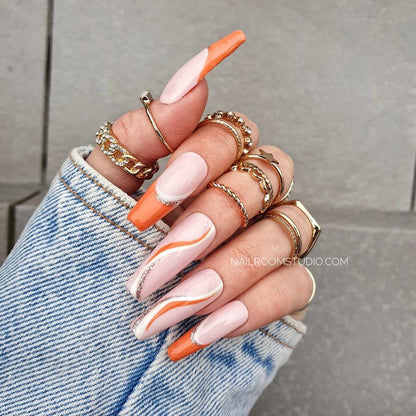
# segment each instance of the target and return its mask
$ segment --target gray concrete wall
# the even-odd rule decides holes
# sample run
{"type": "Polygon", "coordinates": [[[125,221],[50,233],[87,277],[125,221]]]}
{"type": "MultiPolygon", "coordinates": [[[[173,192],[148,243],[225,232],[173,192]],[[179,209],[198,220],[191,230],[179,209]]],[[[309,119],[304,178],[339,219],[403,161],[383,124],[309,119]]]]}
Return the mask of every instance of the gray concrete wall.
{"type": "Polygon", "coordinates": [[[261,128],[262,141],[278,145],[292,156],[296,165],[296,196],[312,207],[325,230],[313,257],[349,257],[348,266],[313,266],[319,289],[306,319],[309,331],[285,367],[254,408],[251,415],[411,415],[416,405],[412,388],[415,335],[412,326],[416,316],[414,179],[416,146],[416,4],[410,0],[293,1],[277,0],[213,3],[190,1],[124,1],[38,0],[27,2],[2,0],[1,5],[0,135],[4,151],[0,152],[0,255],[2,260],[40,200],[47,185],[72,147],[93,142],[97,125],[137,106],[137,95],[147,87],[157,96],[173,72],[195,53],[226,33],[240,27],[247,35],[247,43],[207,77],[211,93],[207,110],[234,109],[247,113],[261,128]],[[49,78],[47,62],[48,43],[51,47],[49,78]]]}

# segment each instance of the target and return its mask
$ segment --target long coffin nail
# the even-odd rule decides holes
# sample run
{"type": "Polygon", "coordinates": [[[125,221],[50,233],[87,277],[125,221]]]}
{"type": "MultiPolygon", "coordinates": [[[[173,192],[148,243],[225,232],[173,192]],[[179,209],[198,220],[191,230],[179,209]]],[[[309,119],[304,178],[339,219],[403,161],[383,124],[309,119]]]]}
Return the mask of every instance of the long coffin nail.
{"type": "Polygon", "coordinates": [[[142,231],[148,228],[169,213],[193,192],[203,181],[206,176],[208,168],[204,159],[196,153],[192,152],[185,152],[172,162],[172,163],[149,188],[128,214],[128,218],[138,229],[142,231]]]}
{"type": "Polygon", "coordinates": [[[159,300],[140,316],[132,322],[131,327],[136,337],[140,340],[148,338],[192,315],[216,299],[221,294],[223,287],[223,282],[220,276],[213,269],[205,269],[188,278],[179,284],[159,300]]]}
{"type": "Polygon", "coordinates": [[[167,352],[172,361],[176,361],[186,357],[191,354],[211,344],[230,333],[245,323],[248,318],[248,311],[246,307],[241,301],[236,300],[226,304],[211,314],[169,346],[167,352]]]}
{"type": "Polygon", "coordinates": [[[190,60],[177,71],[166,85],[160,97],[160,101],[165,104],[170,104],[179,100],[196,85],[217,65],[224,59],[236,50],[245,40],[245,35],[241,30],[237,30],[228,35],[204,49],[190,60]]]}
{"type": "Polygon", "coordinates": [[[132,295],[138,299],[142,299],[148,296],[177,274],[191,262],[197,258],[209,245],[215,237],[215,227],[211,220],[205,215],[201,213],[193,213],[187,217],[170,231],[166,237],[160,242],[139,268],[126,283],[126,286],[132,295]]]}

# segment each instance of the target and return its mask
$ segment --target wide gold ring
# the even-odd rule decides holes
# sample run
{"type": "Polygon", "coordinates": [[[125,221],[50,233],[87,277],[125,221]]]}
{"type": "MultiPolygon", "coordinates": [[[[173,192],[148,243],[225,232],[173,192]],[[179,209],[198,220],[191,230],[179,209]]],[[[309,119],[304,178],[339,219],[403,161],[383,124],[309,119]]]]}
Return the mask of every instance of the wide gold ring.
{"type": "Polygon", "coordinates": [[[310,242],[307,249],[300,257],[302,258],[308,255],[314,246],[321,232],[321,228],[319,224],[310,213],[302,202],[298,200],[289,200],[291,201],[286,201],[278,205],[280,207],[286,205],[292,205],[297,207],[306,217],[311,226],[312,234],[310,242]]]}

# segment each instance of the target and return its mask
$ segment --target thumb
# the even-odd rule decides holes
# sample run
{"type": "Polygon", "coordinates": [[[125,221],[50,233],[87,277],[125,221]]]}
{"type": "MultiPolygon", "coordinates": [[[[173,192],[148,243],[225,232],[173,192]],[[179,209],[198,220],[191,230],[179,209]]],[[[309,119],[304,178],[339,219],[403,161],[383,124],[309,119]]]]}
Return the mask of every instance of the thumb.
{"type": "MultiPolygon", "coordinates": [[[[164,138],[171,148],[176,149],[195,129],[203,113],[208,97],[208,88],[204,76],[224,59],[237,49],[245,40],[245,34],[238,30],[233,32],[204,49],[184,65],[170,80],[162,93],[161,100],[154,100],[151,105],[151,112],[164,138]]],[[[150,122],[144,109],[140,108],[125,114],[114,122],[112,129],[114,135],[124,147],[138,159],[143,162],[152,162],[161,157],[167,156],[169,152],[159,139],[150,122]]],[[[128,193],[133,193],[140,187],[143,181],[115,166],[96,146],[87,159],[90,164],[114,184],[128,193]]]]}
{"type": "MultiPolygon", "coordinates": [[[[155,99],[150,106],[151,112],[164,138],[173,149],[177,148],[195,129],[203,113],[208,97],[208,87],[206,81],[202,81],[180,100],[172,104],[166,105],[155,99]]],[[[169,154],[169,152],[159,139],[148,118],[143,107],[123,115],[113,123],[113,133],[123,147],[127,149],[139,160],[146,163],[152,162],[169,154]]],[[[88,163],[111,182],[127,193],[133,193],[142,185],[143,181],[126,172],[116,165],[106,156],[101,151],[97,145],[87,159],[88,163]]]]}

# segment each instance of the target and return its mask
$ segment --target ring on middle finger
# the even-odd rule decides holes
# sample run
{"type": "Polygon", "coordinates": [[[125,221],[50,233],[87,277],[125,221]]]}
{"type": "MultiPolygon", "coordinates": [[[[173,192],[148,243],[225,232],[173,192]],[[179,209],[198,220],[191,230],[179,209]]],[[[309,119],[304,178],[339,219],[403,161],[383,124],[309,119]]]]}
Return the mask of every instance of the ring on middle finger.
{"type": "Polygon", "coordinates": [[[269,208],[273,202],[274,196],[273,186],[272,186],[271,182],[266,175],[263,170],[256,165],[250,162],[240,160],[235,164],[231,166],[230,170],[244,172],[249,173],[251,177],[259,182],[260,188],[264,194],[263,201],[263,205],[258,213],[262,214],[269,208]]]}
{"type": "Polygon", "coordinates": [[[277,174],[279,182],[279,194],[282,195],[284,191],[285,185],[283,175],[281,170],[279,166],[279,162],[274,158],[272,154],[267,152],[260,148],[259,151],[261,152],[258,154],[249,154],[245,155],[240,158],[240,161],[245,161],[250,159],[254,159],[261,160],[267,163],[273,167],[277,174]]]}

